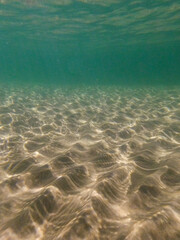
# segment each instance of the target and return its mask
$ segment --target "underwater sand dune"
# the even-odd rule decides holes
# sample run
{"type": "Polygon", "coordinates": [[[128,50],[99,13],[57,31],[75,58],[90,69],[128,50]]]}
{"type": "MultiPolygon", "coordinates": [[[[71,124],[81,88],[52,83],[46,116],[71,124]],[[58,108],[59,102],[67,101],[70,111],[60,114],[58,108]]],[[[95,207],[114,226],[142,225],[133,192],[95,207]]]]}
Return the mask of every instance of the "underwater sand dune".
{"type": "Polygon", "coordinates": [[[127,89],[111,87],[103,88],[48,89],[43,87],[25,88],[20,89],[11,87],[1,89],[0,106],[0,240],[30,239],[55,240],[78,240],[82,239],[93,240],[146,240],[163,240],[180,240],[180,123],[180,89],[155,89],[151,88],[137,89],[127,89]]]}

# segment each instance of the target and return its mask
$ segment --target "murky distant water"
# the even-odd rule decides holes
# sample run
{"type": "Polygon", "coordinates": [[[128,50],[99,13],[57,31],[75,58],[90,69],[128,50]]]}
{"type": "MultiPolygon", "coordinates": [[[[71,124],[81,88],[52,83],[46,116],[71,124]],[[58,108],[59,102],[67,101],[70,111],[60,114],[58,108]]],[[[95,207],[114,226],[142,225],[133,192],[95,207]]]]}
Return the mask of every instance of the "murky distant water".
{"type": "Polygon", "coordinates": [[[180,74],[180,2],[176,0],[139,1],[102,0],[0,0],[0,240],[151,240],[180,240],[180,234],[180,74]]]}

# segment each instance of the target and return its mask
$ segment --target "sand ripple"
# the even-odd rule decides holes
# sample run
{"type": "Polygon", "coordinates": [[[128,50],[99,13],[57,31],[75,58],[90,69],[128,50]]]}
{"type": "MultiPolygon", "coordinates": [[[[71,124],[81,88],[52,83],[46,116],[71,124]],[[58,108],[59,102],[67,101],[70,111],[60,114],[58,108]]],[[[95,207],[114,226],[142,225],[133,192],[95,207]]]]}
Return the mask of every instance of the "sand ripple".
{"type": "Polygon", "coordinates": [[[153,88],[135,89],[127,89],[111,87],[103,88],[52,88],[36,87],[29,89],[25,87],[20,88],[10,87],[1,89],[0,118],[0,234],[0,240],[13,239],[70,240],[82,239],[95,240],[99,239],[130,240],[158,239],[163,240],[171,239],[176,240],[180,239],[180,192],[180,129],[179,125],[180,115],[180,89],[158,89],[153,88]]]}

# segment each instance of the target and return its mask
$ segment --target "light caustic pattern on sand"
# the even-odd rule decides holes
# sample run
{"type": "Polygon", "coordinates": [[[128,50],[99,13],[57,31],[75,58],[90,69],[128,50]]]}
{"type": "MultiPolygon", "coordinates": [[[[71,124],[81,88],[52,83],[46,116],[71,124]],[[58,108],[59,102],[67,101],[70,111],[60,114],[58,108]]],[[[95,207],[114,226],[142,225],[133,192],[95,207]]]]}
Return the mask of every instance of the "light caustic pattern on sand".
{"type": "Polygon", "coordinates": [[[180,204],[180,158],[180,89],[120,89],[116,88],[58,89],[48,89],[41,87],[30,89],[11,88],[1,88],[0,99],[0,152],[1,156],[0,167],[0,240],[14,239],[73,240],[79,239],[96,240],[100,239],[125,240],[156,240],[180,239],[180,218],[179,214],[180,204]]]}

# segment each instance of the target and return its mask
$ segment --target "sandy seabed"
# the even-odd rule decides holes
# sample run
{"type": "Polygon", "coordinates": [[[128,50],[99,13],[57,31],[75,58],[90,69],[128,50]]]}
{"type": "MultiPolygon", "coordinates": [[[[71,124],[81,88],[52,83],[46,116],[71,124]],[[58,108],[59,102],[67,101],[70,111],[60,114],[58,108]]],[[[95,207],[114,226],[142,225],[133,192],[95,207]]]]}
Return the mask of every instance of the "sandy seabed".
{"type": "Polygon", "coordinates": [[[180,89],[143,88],[129,89],[116,87],[61,88],[56,89],[41,87],[28,88],[2,87],[0,91],[0,240],[32,239],[53,240],[164,240],[180,240],[180,89]]]}

